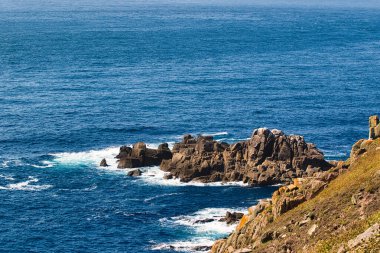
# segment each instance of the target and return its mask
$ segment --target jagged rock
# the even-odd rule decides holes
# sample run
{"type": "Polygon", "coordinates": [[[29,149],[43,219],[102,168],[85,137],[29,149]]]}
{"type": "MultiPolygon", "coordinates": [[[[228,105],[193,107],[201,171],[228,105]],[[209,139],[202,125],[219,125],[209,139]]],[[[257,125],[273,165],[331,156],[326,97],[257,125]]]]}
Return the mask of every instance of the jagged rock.
{"type": "MultiPolygon", "coordinates": [[[[311,171],[319,167],[309,164],[304,171],[293,171],[293,163],[281,169],[286,175],[289,171],[303,177],[293,179],[293,183],[279,188],[272,196],[270,200],[264,201],[255,206],[248,209],[248,214],[244,215],[236,229],[227,237],[214,243],[211,250],[212,253],[222,253],[237,252],[241,249],[250,248],[252,252],[314,252],[326,250],[333,252],[378,252],[380,228],[376,219],[379,205],[379,185],[380,172],[378,167],[380,156],[380,139],[375,140],[362,140],[354,145],[350,159],[346,161],[332,162],[332,167],[327,171],[321,170],[311,171]],[[373,222],[377,222],[357,237],[352,237],[352,232],[373,222]],[[272,231],[279,231],[278,237],[273,236],[272,231]],[[337,237],[331,240],[332,235],[337,237]],[[309,172],[314,175],[308,176],[309,172]]],[[[265,161],[256,166],[255,173],[272,173],[269,162],[265,158],[265,161]]],[[[244,149],[244,144],[240,144],[234,147],[237,152],[244,149]]],[[[247,174],[243,174],[245,180],[247,174]]]]}
{"type": "Polygon", "coordinates": [[[130,171],[127,173],[127,176],[134,176],[132,177],[141,176],[142,175],[142,171],[138,169],[130,171]]]}
{"type": "Polygon", "coordinates": [[[106,160],[104,157],[101,161],[99,166],[102,167],[107,167],[110,165],[108,165],[106,160]]]}
{"type": "Polygon", "coordinates": [[[302,136],[287,136],[280,130],[270,130],[265,128],[261,128],[254,131],[250,139],[232,144],[222,143],[215,141],[212,136],[204,136],[194,137],[190,135],[185,135],[180,143],[175,144],[172,151],[173,155],[171,159],[163,159],[160,166],[163,171],[167,171],[180,178],[182,182],[188,182],[193,180],[202,182],[231,181],[243,181],[252,185],[265,185],[289,182],[295,177],[301,177],[305,175],[311,176],[316,173],[332,167],[332,165],[325,161],[322,153],[312,144],[306,142],[302,136]]]}
{"type": "Polygon", "coordinates": [[[137,142],[139,143],[134,144],[132,148],[127,146],[121,146],[119,154],[115,157],[119,159],[118,168],[136,168],[138,167],[160,165],[163,159],[172,159],[172,154],[169,148],[167,143],[162,144],[156,149],[147,148],[146,144],[142,142],[137,142]]]}
{"type": "Polygon", "coordinates": [[[369,139],[375,139],[380,137],[380,128],[379,117],[376,115],[369,117],[369,139]]]}
{"type": "Polygon", "coordinates": [[[244,214],[243,213],[235,212],[232,213],[227,211],[226,215],[225,217],[220,219],[219,221],[222,221],[227,223],[228,224],[236,223],[237,222],[242,218],[244,214]]]}

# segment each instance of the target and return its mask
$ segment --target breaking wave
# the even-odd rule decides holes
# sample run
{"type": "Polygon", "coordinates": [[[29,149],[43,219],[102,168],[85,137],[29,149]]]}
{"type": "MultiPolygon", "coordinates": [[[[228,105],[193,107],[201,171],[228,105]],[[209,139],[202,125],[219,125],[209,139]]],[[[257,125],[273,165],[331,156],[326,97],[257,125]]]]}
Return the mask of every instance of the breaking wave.
{"type": "Polygon", "coordinates": [[[235,228],[237,224],[227,225],[225,221],[220,221],[220,219],[225,217],[227,211],[234,212],[246,212],[246,208],[230,209],[232,208],[206,208],[198,211],[194,213],[187,215],[182,215],[170,218],[164,218],[159,221],[164,225],[169,226],[182,226],[193,229],[196,233],[204,236],[209,235],[220,235],[222,236],[231,233],[235,228]]]}
{"type": "MultiPolygon", "coordinates": [[[[28,180],[16,183],[7,184],[6,186],[0,186],[0,190],[15,190],[32,191],[36,191],[45,190],[50,188],[54,186],[50,185],[36,185],[35,183],[39,182],[39,180],[37,178],[30,176],[29,175],[28,180]]],[[[14,180],[14,178],[10,178],[9,180],[14,180]]]]}
{"type": "Polygon", "coordinates": [[[224,217],[227,211],[234,212],[244,212],[247,210],[242,208],[237,209],[223,208],[205,208],[188,215],[183,215],[167,218],[160,219],[160,223],[164,226],[168,226],[183,227],[187,229],[194,230],[197,236],[185,241],[177,241],[166,243],[157,244],[152,247],[153,250],[172,250],[182,252],[208,252],[216,238],[227,235],[233,231],[238,223],[228,225],[223,221],[219,220],[224,217]]]}
{"type": "Polygon", "coordinates": [[[190,240],[179,241],[175,241],[170,243],[161,243],[153,246],[151,250],[170,250],[180,252],[186,252],[199,253],[208,252],[214,241],[215,240],[208,238],[200,237],[198,238],[194,238],[190,240]]]}

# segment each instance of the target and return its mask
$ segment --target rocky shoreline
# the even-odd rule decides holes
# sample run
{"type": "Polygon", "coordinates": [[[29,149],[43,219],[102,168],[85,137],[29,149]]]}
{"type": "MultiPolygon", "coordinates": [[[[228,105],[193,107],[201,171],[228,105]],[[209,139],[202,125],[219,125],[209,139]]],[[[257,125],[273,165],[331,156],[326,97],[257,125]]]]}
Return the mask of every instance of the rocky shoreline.
{"type": "MultiPolygon", "coordinates": [[[[254,130],[250,139],[231,144],[215,141],[212,136],[199,136],[185,135],[180,143],[175,143],[171,150],[166,142],[155,149],[148,148],[146,144],[141,142],[135,144],[131,147],[123,146],[117,156],[119,168],[136,168],[155,165],[167,173],[165,179],[177,178],[182,182],[229,182],[240,181],[253,185],[268,185],[280,183],[286,184],[274,192],[271,199],[261,201],[255,206],[248,208],[248,214],[226,212],[226,216],[218,220],[230,224],[239,222],[236,228],[228,237],[216,241],[212,247],[205,246],[202,250],[209,250],[213,253],[274,252],[330,252],[330,248],[337,252],[356,252],[361,249],[380,249],[378,238],[380,219],[379,204],[380,186],[380,170],[369,163],[380,164],[380,122],[377,115],[369,118],[369,140],[361,139],[353,145],[350,157],[347,161],[326,161],[322,152],[313,144],[305,142],[303,136],[285,135],[282,131],[263,128],[254,130]],[[356,229],[360,224],[362,233],[357,232],[357,238],[349,230],[356,229]],[[339,231],[340,240],[334,241],[330,235],[339,231]],[[331,197],[319,197],[324,194],[331,197]]],[[[140,176],[142,172],[138,169],[129,171],[128,176],[140,176]]],[[[215,219],[203,219],[195,223],[209,223],[215,219]]],[[[104,158],[99,166],[109,166],[104,158]]]]}
{"type": "MultiPolygon", "coordinates": [[[[248,214],[227,212],[225,217],[217,220],[229,224],[238,223],[237,227],[228,237],[216,241],[212,247],[202,245],[202,250],[209,250],[213,253],[274,252],[326,252],[323,247],[332,248],[338,252],[356,252],[357,249],[376,248],[379,240],[373,244],[373,236],[379,233],[380,214],[379,210],[380,182],[380,169],[374,169],[375,175],[365,167],[360,167],[360,163],[373,162],[380,165],[380,122],[378,116],[371,116],[369,122],[369,140],[361,139],[353,145],[350,157],[347,161],[326,161],[322,152],[313,144],[305,142],[303,136],[293,135],[285,135],[282,131],[263,128],[254,130],[250,139],[231,144],[215,141],[212,136],[199,136],[185,135],[180,143],[175,143],[171,150],[166,142],[155,149],[148,148],[146,144],[141,142],[135,144],[131,147],[123,146],[117,156],[119,168],[136,168],[128,172],[128,176],[140,176],[142,172],[137,168],[146,166],[160,166],[160,169],[166,172],[164,179],[178,179],[182,182],[200,182],[204,183],[241,181],[250,185],[261,186],[281,183],[286,184],[274,192],[271,199],[263,200],[248,209],[248,214]],[[330,234],[339,231],[344,234],[361,222],[352,219],[357,216],[366,221],[366,231],[353,238],[351,234],[343,239],[347,241],[331,243],[330,234]],[[320,198],[321,193],[330,194],[330,198],[320,198]],[[341,220],[346,224],[340,225],[333,219],[341,220]],[[332,244],[321,247],[321,241],[332,244]],[[327,211],[335,214],[332,220],[327,211]],[[356,173],[360,173],[348,179],[351,173],[356,173]],[[343,184],[338,180],[347,181],[349,185],[343,184]]],[[[214,217],[195,221],[196,224],[214,222],[214,217]]],[[[104,158],[99,166],[109,166],[104,158]]]]}
{"type": "MultiPolygon", "coordinates": [[[[167,143],[163,143],[156,149],[148,148],[144,142],[138,142],[131,147],[122,146],[119,153],[116,157],[118,161],[118,168],[137,168],[147,166],[160,166],[160,169],[166,172],[165,179],[179,178],[181,182],[189,182],[193,181],[205,183],[216,182],[232,182],[241,181],[250,185],[269,185],[281,183],[289,184],[295,178],[312,176],[316,173],[330,169],[333,165],[325,160],[323,154],[314,144],[306,142],[302,136],[296,135],[285,135],[281,130],[260,128],[255,130],[250,139],[231,144],[215,141],[212,136],[199,136],[185,135],[180,143],[175,143],[171,151],[167,143]]],[[[107,162],[103,159],[100,166],[107,166],[107,162]]],[[[139,173],[131,173],[131,175],[139,175],[139,173]]]]}
{"type": "Polygon", "coordinates": [[[370,121],[369,140],[361,139],[353,145],[348,161],[333,162],[333,166],[329,170],[316,173],[311,177],[294,179],[292,184],[284,186],[274,192],[271,199],[262,201],[255,206],[248,208],[248,214],[244,215],[235,229],[228,237],[216,241],[211,249],[210,253],[279,252],[287,253],[300,252],[380,252],[380,168],[380,122],[378,116],[371,116],[370,121]]]}

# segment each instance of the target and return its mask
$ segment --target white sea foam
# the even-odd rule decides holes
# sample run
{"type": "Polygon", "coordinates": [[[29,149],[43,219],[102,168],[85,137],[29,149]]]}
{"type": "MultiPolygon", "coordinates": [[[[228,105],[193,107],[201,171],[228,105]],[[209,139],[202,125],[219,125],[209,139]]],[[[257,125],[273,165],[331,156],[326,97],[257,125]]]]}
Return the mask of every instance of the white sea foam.
{"type": "Polygon", "coordinates": [[[2,168],[7,168],[10,161],[5,160],[5,161],[2,162],[1,165],[2,168]]]}
{"type": "Polygon", "coordinates": [[[9,181],[14,181],[15,179],[11,176],[0,174],[0,178],[2,178],[9,181]]]}
{"type": "Polygon", "coordinates": [[[155,245],[151,248],[154,250],[172,250],[180,252],[190,252],[197,253],[206,252],[210,251],[206,248],[203,250],[199,247],[211,247],[214,241],[213,239],[209,238],[200,237],[198,238],[193,238],[192,240],[182,241],[176,241],[169,243],[163,243],[155,245]]]}
{"type": "MultiPolygon", "coordinates": [[[[54,157],[53,164],[72,165],[92,165],[102,169],[115,170],[121,170],[117,168],[117,160],[115,157],[119,154],[120,146],[114,147],[109,147],[104,149],[96,150],[92,150],[80,152],[68,152],[56,153],[50,154],[54,157]],[[100,167],[99,164],[103,158],[105,158],[109,167],[100,167]]],[[[160,144],[147,144],[147,148],[157,149],[160,144]]],[[[170,149],[174,145],[174,141],[168,144],[170,149]]],[[[127,171],[126,169],[122,171],[127,171]]]]}
{"type": "Polygon", "coordinates": [[[4,160],[1,165],[2,168],[7,168],[11,166],[23,166],[30,165],[24,162],[20,159],[12,159],[10,160],[4,160]]]}
{"type": "Polygon", "coordinates": [[[37,178],[30,176],[29,176],[27,181],[25,181],[17,183],[9,184],[5,186],[0,186],[0,190],[14,190],[33,191],[38,191],[48,189],[52,187],[52,185],[37,185],[33,183],[37,183],[39,181],[37,178]]]}
{"type": "Polygon", "coordinates": [[[219,234],[224,235],[231,233],[235,228],[236,224],[227,225],[225,221],[218,221],[225,216],[227,211],[232,212],[246,212],[246,208],[233,209],[229,208],[206,208],[198,211],[189,215],[182,215],[174,217],[168,219],[164,218],[159,221],[164,225],[173,226],[184,226],[195,230],[196,233],[203,236],[219,234]],[[207,219],[213,219],[213,221],[207,222],[200,222],[207,219]]]}
{"type": "Polygon", "coordinates": [[[57,164],[68,165],[90,165],[99,166],[101,160],[104,158],[106,159],[109,166],[108,169],[117,169],[117,160],[115,157],[119,152],[119,147],[111,147],[99,150],[94,150],[79,152],[67,152],[50,154],[54,156],[53,162],[57,164]]]}
{"type": "Polygon", "coordinates": [[[164,218],[159,220],[163,226],[173,226],[186,227],[193,230],[198,235],[190,240],[182,241],[177,241],[166,243],[157,244],[152,247],[153,250],[170,250],[182,252],[192,252],[197,253],[204,252],[208,252],[216,237],[224,236],[232,232],[235,228],[237,224],[227,225],[226,222],[218,221],[222,218],[225,217],[226,211],[235,212],[246,212],[245,208],[234,209],[228,208],[205,208],[191,214],[187,215],[176,216],[171,218],[164,218]],[[203,223],[198,221],[206,220],[207,219],[213,219],[213,221],[203,223]]]}
{"type": "MultiPolygon", "coordinates": [[[[98,150],[93,150],[81,152],[68,152],[51,154],[55,157],[52,162],[45,166],[52,166],[56,164],[67,165],[90,165],[95,167],[99,169],[106,170],[114,171],[120,173],[126,174],[130,171],[135,169],[117,169],[117,160],[115,157],[119,152],[119,147],[109,147],[109,148],[98,150]],[[109,167],[99,167],[100,161],[105,158],[109,167]]],[[[228,182],[224,183],[220,182],[210,183],[192,182],[184,183],[177,179],[163,179],[166,173],[158,168],[160,166],[154,166],[150,167],[146,167],[138,168],[143,172],[142,176],[138,177],[137,179],[149,184],[168,186],[231,186],[235,185],[242,186],[246,186],[248,185],[241,182],[228,182]]],[[[150,148],[157,148],[159,144],[146,144],[150,148]]],[[[169,143],[169,146],[171,146],[175,143],[169,143]]]]}
{"type": "Polygon", "coordinates": [[[227,135],[230,133],[226,132],[218,132],[214,133],[203,133],[200,135],[205,136],[220,136],[227,135]]]}
{"type": "Polygon", "coordinates": [[[165,172],[159,169],[159,166],[155,166],[151,167],[147,167],[141,168],[140,169],[143,173],[140,179],[144,181],[145,183],[158,185],[171,186],[197,186],[201,187],[206,186],[248,186],[248,184],[244,184],[243,182],[215,182],[211,183],[193,182],[188,182],[186,183],[180,182],[180,179],[164,179],[165,172]]]}
{"type": "Polygon", "coordinates": [[[32,167],[39,168],[50,168],[54,166],[55,164],[54,162],[50,161],[42,161],[41,164],[43,165],[39,165],[35,164],[31,165],[32,167]]]}

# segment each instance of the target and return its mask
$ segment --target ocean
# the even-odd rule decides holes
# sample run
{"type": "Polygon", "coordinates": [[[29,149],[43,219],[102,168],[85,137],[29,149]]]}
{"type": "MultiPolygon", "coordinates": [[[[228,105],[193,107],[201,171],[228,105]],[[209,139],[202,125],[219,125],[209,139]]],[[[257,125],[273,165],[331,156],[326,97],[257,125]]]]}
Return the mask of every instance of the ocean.
{"type": "Polygon", "coordinates": [[[143,141],[154,147],[163,142],[174,143],[185,133],[213,135],[215,139],[231,143],[249,138],[254,128],[264,127],[282,129],[285,133],[304,135],[307,141],[315,143],[330,160],[347,159],[354,141],[368,136],[368,117],[380,111],[380,9],[336,6],[325,7],[276,5],[163,3],[146,4],[112,0],[102,6],[99,2],[45,1],[16,4],[6,0],[0,3],[0,189],[0,252],[201,252],[215,240],[229,234],[235,228],[217,220],[228,211],[242,211],[271,195],[278,187],[249,187],[240,183],[224,185],[218,184],[181,183],[177,180],[162,180],[163,173],[156,167],[143,168],[145,173],[139,178],[127,177],[127,170],[117,170],[115,157],[120,146],[143,141]],[[98,166],[103,157],[112,165],[105,169],[98,166]],[[216,219],[211,223],[201,224],[196,221],[209,218],[216,219]]]}

